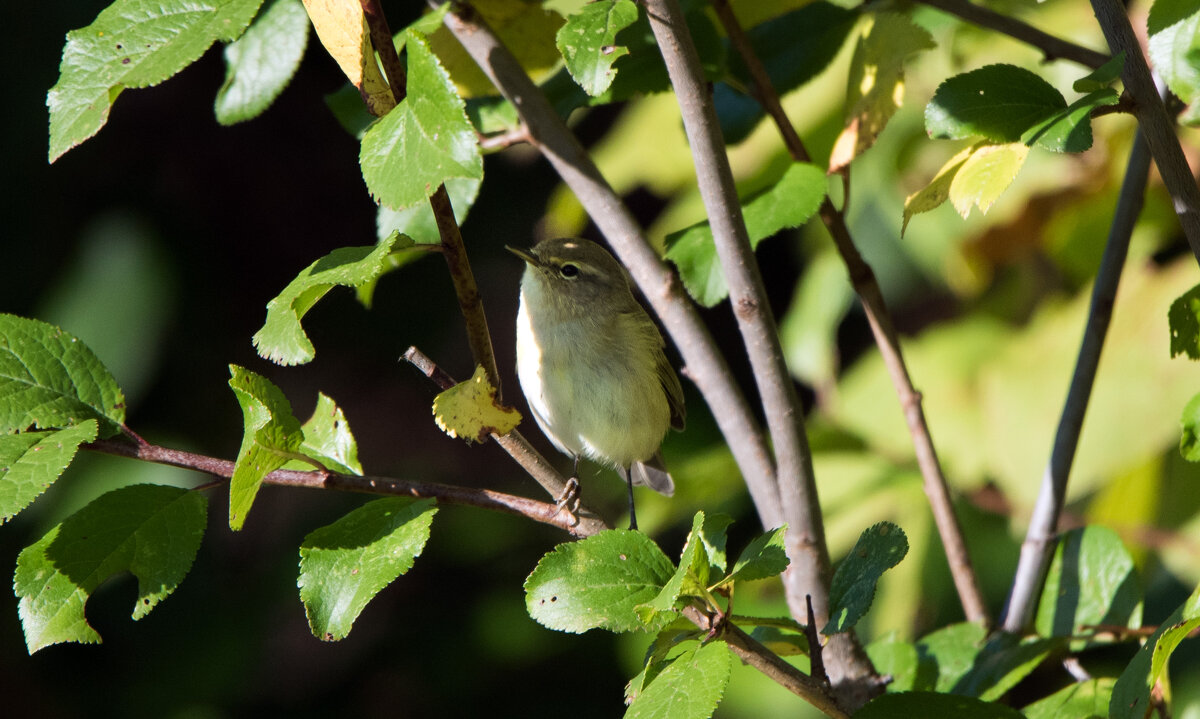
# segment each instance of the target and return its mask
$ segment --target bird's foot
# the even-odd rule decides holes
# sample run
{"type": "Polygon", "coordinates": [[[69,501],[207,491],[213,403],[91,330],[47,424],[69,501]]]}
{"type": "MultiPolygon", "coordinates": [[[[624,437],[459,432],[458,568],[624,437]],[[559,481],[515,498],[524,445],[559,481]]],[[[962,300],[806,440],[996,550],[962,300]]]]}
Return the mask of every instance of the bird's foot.
{"type": "Polygon", "coordinates": [[[569,519],[569,524],[573,527],[578,525],[580,520],[577,516],[581,505],[581,494],[580,485],[577,477],[572,476],[566,482],[562,493],[556,502],[557,513],[565,511],[569,519]]]}

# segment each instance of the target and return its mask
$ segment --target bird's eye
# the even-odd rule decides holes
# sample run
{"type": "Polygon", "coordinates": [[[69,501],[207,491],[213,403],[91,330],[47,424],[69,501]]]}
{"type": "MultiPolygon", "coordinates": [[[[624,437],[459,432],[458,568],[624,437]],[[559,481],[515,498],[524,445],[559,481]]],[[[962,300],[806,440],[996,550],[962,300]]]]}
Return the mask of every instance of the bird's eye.
{"type": "Polygon", "coordinates": [[[565,263],[560,267],[559,272],[561,276],[568,279],[572,279],[578,276],[580,271],[577,265],[570,263],[565,263]]]}

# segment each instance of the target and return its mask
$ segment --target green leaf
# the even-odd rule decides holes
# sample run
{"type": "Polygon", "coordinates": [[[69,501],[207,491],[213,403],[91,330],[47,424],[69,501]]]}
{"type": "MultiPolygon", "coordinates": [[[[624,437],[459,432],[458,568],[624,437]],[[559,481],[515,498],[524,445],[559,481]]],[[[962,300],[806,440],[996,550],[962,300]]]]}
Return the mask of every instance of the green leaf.
{"type": "Polygon", "coordinates": [[[1200,394],[1196,394],[1188,403],[1183,410],[1181,419],[1182,431],[1180,441],[1180,454],[1189,461],[1194,462],[1200,461],[1200,394]]]}
{"type": "Polygon", "coordinates": [[[426,38],[409,31],[406,43],[408,63],[407,97],[365,132],[361,143],[360,163],[364,179],[373,198],[381,204],[398,210],[425,201],[441,185],[451,178],[482,178],[483,164],[474,129],[466,115],[464,105],[448,75],[430,50],[426,38]]]}
{"type": "Polygon", "coordinates": [[[1091,148],[1093,141],[1091,126],[1091,113],[1098,107],[1117,103],[1119,96],[1117,92],[1109,87],[1092,92],[1074,102],[1068,107],[1031,126],[1022,136],[1022,141],[1029,145],[1035,145],[1054,152],[1082,152],[1091,148]]]}
{"type": "Polygon", "coordinates": [[[919,667],[914,685],[915,689],[948,692],[970,670],[982,649],[987,632],[982,625],[972,622],[962,622],[947,626],[923,637],[916,643],[919,660],[919,667]]]}
{"type": "Polygon", "coordinates": [[[1010,689],[1027,676],[1054,652],[1066,647],[1066,640],[1032,638],[1024,639],[1005,633],[1000,633],[988,641],[973,659],[970,669],[957,680],[949,691],[956,694],[978,697],[986,701],[998,700],[1010,689]]]}
{"type": "Polygon", "coordinates": [[[564,59],[569,72],[580,86],[588,95],[595,96],[604,93],[612,83],[617,72],[611,68],[617,59],[630,53],[628,48],[615,44],[617,33],[634,22],[638,18],[637,6],[630,0],[603,0],[583,6],[582,10],[567,18],[566,23],[557,31],[556,44],[564,59]]]}
{"type": "Polygon", "coordinates": [[[1197,285],[1173,301],[1168,312],[1168,319],[1170,330],[1170,351],[1172,357],[1183,354],[1194,360],[1200,359],[1200,285],[1197,285]]]}
{"type": "MultiPolygon", "coordinates": [[[[750,633],[753,638],[779,656],[809,656],[810,648],[806,635],[796,631],[789,631],[776,626],[759,625],[750,633]]],[[[744,619],[739,618],[738,625],[747,623],[744,619]]]]}
{"type": "Polygon", "coordinates": [[[1089,93],[1107,88],[1120,77],[1124,67],[1125,53],[1121,51],[1103,65],[1077,80],[1073,83],[1073,88],[1076,92],[1089,93]]]}
{"type": "Polygon", "coordinates": [[[293,416],[290,404],[279,388],[262,376],[235,365],[230,365],[231,377],[229,382],[243,411],[244,435],[230,484],[229,524],[232,530],[240,530],[251,507],[264,477],[296,456],[304,438],[299,421],[293,416]]]}
{"type": "Polygon", "coordinates": [[[1022,715],[1010,707],[969,697],[917,691],[885,694],[876,698],[854,714],[855,719],[899,719],[935,717],[961,717],[965,719],[1023,719],[1022,715]]]}
{"type": "Polygon", "coordinates": [[[635,610],[642,621],[647,627],[663,626],[666,622],[675,617],[675,603],[684,592],[694,593],[707,587],[709,564],[705,551],[705,545],[701,538],[704,521],[704,512],[697,512],[693,520],[693,525],[686,540],[679,564],[674,573],[655,597],[648,602],[638,605],[635,610]]]}
{"type": "Polygon", "coordinates": [[[300,570],[298,585],[311,631],[317,637],[326,641],[339,640],[347,636],[355,620],[366,605],[376,594],[410,569],[429,538],[432,519],[437,510],[433,499],[414,501],[402,498],[386,498],[370,502],[350,512],[332,524],[315,530],[306,536],[300,548],[300,570]]]}
{"type": "Polygon", "coordinates": [[[724,573],[727,567],[726,548],[727,539],[726,530],[733,522],[732,517],[720,513],[704,514],[703,523],[701,527],[700,538],[704,546],[704,554],[707,558],[710,566],[710,574],[716,572],[724,573]]]}
{"type": "Polygon", "coordinates": [[[938,207],[949,199],[951,187],[958,173],[966,162],[979,148],[981,143],[962,149],[943,165],[927,186],[907,197],[904,205],[901,235],[906,231],[908,223],[914,215],[930,211],[938,207]]]}
{"type": "Polygon", "coordinates": [[[577,542],[561,544],[543,558],[525,582],[526,606],[531,617],[548,628],[566,632],[581,633],[597,627],[619,632],[646,629],[634,608],[655,598],[673,575],[675,567],[652,540],[642,533],[625,530],[609,530],[577,542]]]}
{"type": "Polygon", "coordinates": [[[892,680],[888,687],[889,691],[896,692],[909,691],[913,689],[917,678],[919,664],[917,648],[914,644],[891,636],[873,641],[864,648],[877,672],[881,675],[891,676],[892,680]]]}
{"type": "Polygon", "coordinates": [[[1108,715],[1114,719],[1142,719],[1150,710],[1151,691],[1165,670],[1167,660],[1182,639],[1200,624],[1200,586],[1198,586],[1187,600],[1172,613],[1146,641],[1124,670],[1113,688],[1108,715]]]}
{"type": "MultiPolygon", "coordinates": [[[[808,220],[819,208],[825,196],[827,184],[824,171],[809,163],[793,163],[774,185],[745,202],[743,212],[752,247],[786,228],[798,227],[808,220]]],[[[707,221],[668,235],[666,256],[678,267],[682,279],[692,297],[705,306],[713,306],[728,296],[728,289],[721,270],[710,225],[707,221]]]]}
{"type": "Polygon", "coordinates": [[[0,433],[20,432],[32,427],[43,429],[68,427],[90,419],[98,420],[98,436],[107,437],[119,432],[125,418],[124,397],[115,380],[91,350],[74,336],[52,325],[40,321],[0,313],[0,433]]]}
{"type": "Polygon", "coordinates": [[[981,136],[998,144],[1020,141],[1025,131],[1068,108],[1062,94],[1039,76],[1025,69],[1010,65],[996,64],[951,77],[940,85],[925,111],[926,129],[931,138],[960,139],[981,136]]]}
{"type": "Polygon", "coordinates": [[[72,461],[80,444],[94,440],[97,432],[97,421],[86,420],[66,429],[7,435],[0,435],[0,525],[10,519],[30,504],[55,481],[72,461]]]}
{"type": "Polygon", "coordinates": [[[908,552],[908,541],[903,531],[897,526],[889,522],[880,522],[863,532],[855,546],[835,572],[830,589],[830,619],[822,630],[823,634],[829,635],[850,630],[868,610],[874,597],[876,585],[884,572],[899,563],[908,552]]]}
{"type": "Polygon", "coordinates": [[[303,438],[300,450],[305,455],[318,461],[328,469],[345,474],[362,475],[362,468],[357,456],[357,444],[341,408],[330,398],[323,393],[319,393],[316,407],[310,419],[302,426],[303,438]]]}
{"type": "Polygon", "coordinates": [[[201,493],[159,485],[134,485],[106,493],[50,530],[41,540],[23,550],[18,558],[14,581],[15,593],[20,600],[19,611],[29,653],[59,642],[100,643],[100,635],[87,623],[83,609],[89,597],[100,584],[118,572],[129,571],[138,578],[138,596],[132,617],[135,621],[146,615],[163,599],[172,593],[188,572],[200,545],[206,524],[207,500],[201,493]]]}
{"type": "Polygon", "coordinates": [[[625,719],[705,719],[713,714],[723,695],[729,679],[732,664],[730,652],[724,642],[714,641],[708,643],[691,645],[679,654],[667,660],[668,664],[655,676],[642,686],[640,693],[624,715],[625,719]]]}
{"type": "Polygon", "coordinates": [[[218,122],[229,125],[251,119],[259,115],[269,107],[291,80],[306,49],[310,23],[303,5],[299,0],[271,0],[242,36],[225,48],[226,78],[217,95],[214,108],[218,122]]]}
{"type": "Polygon", "coordinates": [[[1149,34],[1147,50],[1154,68],[1171,91],[1187,104],[1194,104],[1200,94],[1200,66],[1193,54],[1200,36],[1200,5],[1192,0],[1156,0],[1151,9],[1147,24],[1149,34]]]}
{"type": "Polygon", "coordinates": [[[1072,684],[1046,697],[1024,707],[1022,711],[1026,719],[1107,719],[1109,715],[1108,708],[1116,679],[1109,677],[1104,677],[1072,684]]]}
{"type": "Polygon", "coordinates": [[[714,586],[720,587],[739,581],[755,581],[778,575],[785,570],[789,562],[785,547],[786,525],[758,536],[743,550],[730,573],[714,586]]]}
{"type": "Polygon", "coordinates": [[[216,40],[231,41],[239,36],[255,15],[263,0],[116,0],[98,15],[95,21],[87,27],[69,32],[63,52],[59,79],[47,96],[50,118],[49,161],[53,162],[64,153],[96,134],[106,121],[112,104],[124,89],[153,86],[169,78],[199,58],[216,40]]]}
{"type": "Polygon", "coordinates": [[[413,246],[409,238],[393,235],[373,246],[339,248],[311,264],[301,272],[280,293],[268,303],[266,321],[252,339],[261,357],[282,365],[302,364],[312,360],[316,351],[301,325],[301,319],[329,290],[338,285],[358,288],[371,283],[392,266],[388,256],[393,252],[413,246]]]}
{"type": "Polygon", "coordinates": [[[972,207],[977,206],[985,214],[1016,177],[1028,156],[1028,145],[1018,142],[999,145],[983,144],[975,146],[951,180],[949,187],[949,198],[957,211],[964,219],[969,216],[972,207]]]}
{"type": "Polygon", "coordinates": [[[780,322],[780,338],[789,371],[795,378],[818,388],[831,387],[836,380],[838,364],[837,330],[856,297],[849,281],[845,264],[837,252],[831,249],[821,252],[809,260],[796,287],[790,306],[780,322]]]}
{"type": "MultiPolygon", "coordinates": [[[[378,208],[376,225],[378,238],[381,242],[395,233],[406,236],[418,245],[435,245],[440,243],[440,236],[431,206],[427,203],[418,203],[404,209],[395,210],[382,206],[378,208]]],[[[449,178],[445,184],[457,222],[461,226],[478,196],[481,180],[476,178],[449,178]]],[[[414,252],[404,255],[413,259],[420,257],[419,253],[414,252]]]]}
{"type": "Polygon", "coordinates": [[[1133,559],[1117,534],[1106,527],[1092,526],[1070,531],[1060,537],[1044,586],[1037,610],[1035,625],[1037,633],[1045,637],[1070,637],[1084,632],[1082,625],[1140,626],[1141,606],[1141,593],[1133,559]]]}

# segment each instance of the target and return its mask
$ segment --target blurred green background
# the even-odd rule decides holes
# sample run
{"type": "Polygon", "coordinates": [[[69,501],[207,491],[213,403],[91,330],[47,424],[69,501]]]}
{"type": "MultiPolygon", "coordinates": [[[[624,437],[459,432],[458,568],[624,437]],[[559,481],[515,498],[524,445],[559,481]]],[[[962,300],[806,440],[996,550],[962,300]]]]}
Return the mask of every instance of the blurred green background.
{"type": "MultiPolygon", "coordinates": [[[[368,310],[343,289],[332,292],[304,320],[318,353],[310,365],[281,369],[257,357],[250,343],[270,300],[300,269],[335,247],[372,243],[376,218],[357,166],[358,147],[324,105],[345,80],[313,37],[294,82],[261,118],[226,129],[215,122],[211,104],[225,73],[219,48],[159,88],[125,91],[99,135],[48,166],[45,92],[55,83],[64,33],[90,23],[105,3],[90,0],[44,6],[8,2],[0,11],[2,26],[18,29],[0,49],[9,80],[2,169],[0,309],[58,324],[91,345],[128,393],[129,425],[153,442],[232,459],[240,443],[241,414],[226,384],[230,362],[267,375],[306,418],[322,390],[345,409],[368,473],[486,487],[536,496],[539,489],[494,445],[468,446],[441,433],[430,419],[433,385],[396,358],[412,343],[460,379],[473,370],[453,292],[441,260],[431,256],[383,279],[368,310]]],[[[0,597],[0,694],[17,716],[76,717],[407,716],[616,716],[625,680],[637,671],[647,638],[557,634],[525,616],[521,581],[563,534],[516,518],[445,507],[415,568],[370,603],[345,641],[325,644],[310,636],[296,588],[297,548],[304,536],[366,500],[353,495],[267,488],[238,535],[224,524],[226,492],[211,489],[209,532],[191,574],[175,594],[140,623],[129,622],[133,579],[110,581],[88,602],[88,619],[104,638],[103,646],[58,646],[27,656],[12,594],[0,597]]],[[[1097,120],[1095,149],[1075,157],[1038,152],[990,213],[962,219],[948,206],[914,219],[900,239],[902,199],[922,187],[960,146],[926,139],[920,113],[942,77],[998,60],[1028,65],[1065,90],[1085,70],[1063,63],[1040,67],[1036,52],[918,10],[940,46],[910,65],[907,101],[877,145],[853,165],[849,220],[906,336],[905,350],[949,477],[991,610],[1001,610],[1081,335],[1089,280],[1098,262],[1134,126],[1126,116],[1097,120]]],[[[961,618],[895,398],[824,231],[810,226],[763,243],[759,254],[792,368],[802,380],[830,544],[836,561],[866,527],[884,518],[904,527],[913,549],[882,585],[862,636],[912,638],[961,618]]],[[[1137,557],[1147,593],[1146,623],[1159,622],[1200,580],[1200,474],[1177,455],[1179,411],[1200,386],[1196,365],[1167,357],[1166,306],[1199,278],[1156,178],[1137,232],[1072,480],[1068,523],[1101,523],[1116,529],[1137,557]]],[[[523,409],[513,371],[512,328],[520,266],[502,245],[527,245],[544,234],[595,233],[543,161],[529,148],[517,147],[486,159],[484,188],[463,229],[490,321],[508,400],[523,409]]],[[[574,115],[571,123],[656,240],[703,217],[673,98],[664,94],[574,115]]],[[[663,449],[681,488],[674,501],[639,495],[640,519],[668,553],[677,552],[695,510],[732,514],[734,552],[759,530],[732,463],[699,397],[688,387],[689,428],[663,449]]],[[[199,485],[204,476],[105,456],[85,455],[36,504],[0,530],[0,568],[65,516],[108,489],[139,481],[199,485]]],[[[814,157],[823,162],[840,127],[850,42],[825,73],[785,99],[814,157]]],[[[718,717],[804,716],[807,706],[740,665],[718,717]]],[[[745,192],[772,183],[788,162],[773,128],[761,125],[730,153],[745,192]]],[[[997,6],[1103,48],[1087,5],[1052,0],[1032,10],[1015,1],[997,6]]],[[[1185,644],[1173,660],[1178,716],[1200,717],[1200,652],[1185,644]]],[[[584,477],[587,498],[617,523],[625,498],[614,474],[589,466],[584,477]]],[[[704,312],[744,387],[752,387],[727,305],[704,312]]],[[[770,582],[738,596],[739,612],[786,613],[777,585],[770,582]]],[[[1013,690],[1016,705],[1066,680],[1051,666],[1013,690]]],[[[1086,657],[1096,671],[1121,666],[1131,652],[1118,648],[1086,657]]],[[[417,8],[385,2],[394,28],[417,8]]],[[[567,465],[532,428],[527,434],[561,467],[567,465]]]]}

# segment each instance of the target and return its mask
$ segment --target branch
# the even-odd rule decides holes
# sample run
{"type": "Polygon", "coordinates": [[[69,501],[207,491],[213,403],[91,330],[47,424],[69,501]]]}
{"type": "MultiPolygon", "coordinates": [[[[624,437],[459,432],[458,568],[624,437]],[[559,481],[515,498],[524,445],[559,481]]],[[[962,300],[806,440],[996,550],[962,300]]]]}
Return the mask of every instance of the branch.
{"type": "Polygon", "coordinates": [[[1133,99],[1139,127],[1171,198],[1185,235],[1194,255],[1200,262],[1200,191],[1177,138],[1173,126],[1122,4],[1116,0],[1092,0],[1092,6],[1113,54],[1124,52],[1126,58],[1122,75],[1125,90],[1133,99]]]}
{"type": "Polygon", "coordinates": [[[829,618],[828,590],[831,571],[809,448],[804,430],[803,412],[785,362],[776,325],[767,300],[764,283],[751,247],[719,123],[697,52],[677,0],[645,0],[645,7],[679,104],[695,167],[700,193],[705,204],[717,252],[729,291],[730,299],[752,367],[774,445],[777,470],[776,479],[783,515],[788,524],[787,543],[791,563],[785,580],[792,614],[800,621],[805,615],[805,595],[811,595],[818,620],[823,623],[829,618]]]}
{"type": "Polygon", "coordinates": [[[1143,204],[1151,157],[1145,132],[1138,132],[1135,138],[1107,243],[1093,288],[1089,313],[1075,368],[1037,500],[1023,544],[1003,624],[1004,631],[1020,634],[1030,624],[1057,539],[1057,527],[1064,503],[1068,479],[1114,304],[1131,234],[1143,204]]]}
{"type": "MultiPolygon", "coordinates": [[[[571,518],[553,504],[484,489],[478,489],[427,482],[417,482],[384,477],[342,475],[322,470],[306,471],[280,469],[269,473],[263,480],[264,484],[280,486],[335,490],[370,494],[435,499],[440,503],[475,507],[524,517],[559,528],[578,536],[597,533],[596,524],[603,528],[603,523],[594,519],[585,519],[575,526],[571,526],[571,518]]],[[[235,463],[231,461],[150,444],[140,444],[102,438],[84,446],[95,451],[199,471],[228,480],[233,474],[235,463]]]]}
{"type": "MultiPolygon", "coordinates": [[[[475,364],[483,366],[490,382],[497,390],[497,398],[501,397],[501,383],[483,305],[465,249],[449,196],[443,183],[428,197],[441,240],[441,247],[466,325],[469,344],[475,364]]],[[[406,73],[396,52],[393,37],[378,0],[360,0],[372,39],[372,43],[377,51],[395,101],[398,105],[406,97],[406,73]]]]}
{"type": "MultiPolygon", "coordinates": [[[[686,364],[686,373],[702,393],[738,464],[764,527],[776,527],[782,522],[774,482],[774,469],[765,438],[745,399],[732,380],[732,373],[675,274],[668,268],[647,241],[641,228],[599,171],[580,143],[512,55],[468,4],[455,3],[445,17],[445,23],[490,80],[513,105],[528,129],[531,143],[543,154],[580,202],[612,246],[673,339],[686,364]]],[[[430,0],[434,8],[444,4],[436,0],[430,0]]]]}
{"type": "MultiPolygon", "coordinates": [[[[900,348],[899,338],[873,270],[858,251],[845,221],[845,215],[825,196],[819,214],[828,229],[843,260],[899,399],[914,446],[924,485],[960,600],[967,620],[989,624],[990,620],[953,506],[948,487],[923,412],[920,393],[915,390],[900,348]]],[[[741,56],[751,75],[754,95],[774,121],[792,158],[798,162],[809,162],[809,156],[801,139],[783,109],[773,83],[726,0],[716,0],[713,5],[731,43],[741,56]]]]}
{"type": "Polygon", "coordinates": [[[916,0],[921,3],[958,17],[974,25],[996,31],[1041,50],[1046,61],[1066,59],[1091,68],[1098,68],[1111,58],[1101,53],[1048,34],[1021,21],[965,0],[916,0]]]}

